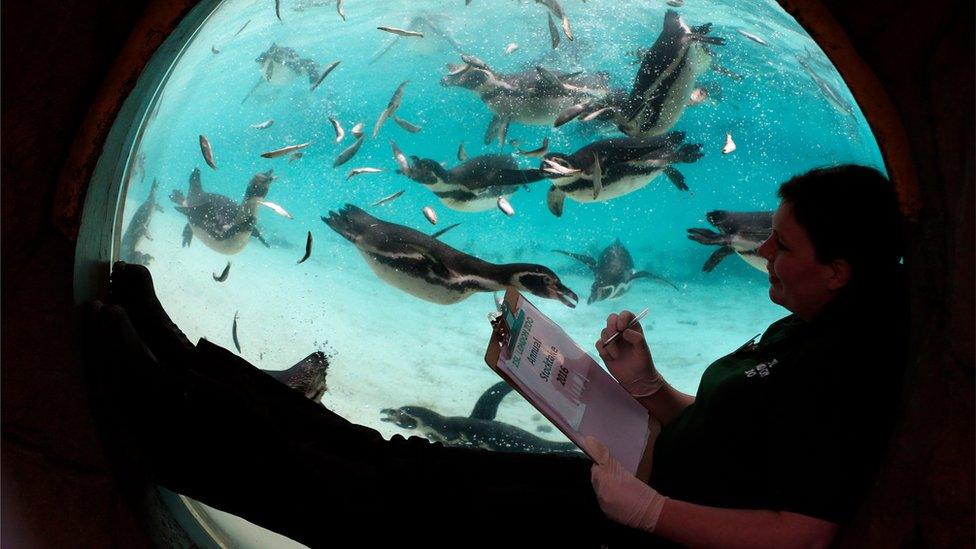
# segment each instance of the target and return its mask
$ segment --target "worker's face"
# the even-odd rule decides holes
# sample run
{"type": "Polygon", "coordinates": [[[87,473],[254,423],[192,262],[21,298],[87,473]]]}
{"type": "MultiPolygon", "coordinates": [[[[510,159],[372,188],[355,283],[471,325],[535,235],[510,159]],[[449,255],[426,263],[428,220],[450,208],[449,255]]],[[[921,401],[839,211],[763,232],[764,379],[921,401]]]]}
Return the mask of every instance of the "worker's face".
{"type": "Polygon", "coordinates": [[[850,272],[846,260],[836,260],[825,264],[818,261],[813,245],[806,231],[796,220],[791,202],[783,201],[773,216],[773,229],[769,238],[759,247],[758,252],[767,262],[770,285],[769,295],[771,300],[803,318],[808,320],[814,317],[826,303],[830,301],[847,282],[850,272]]]}

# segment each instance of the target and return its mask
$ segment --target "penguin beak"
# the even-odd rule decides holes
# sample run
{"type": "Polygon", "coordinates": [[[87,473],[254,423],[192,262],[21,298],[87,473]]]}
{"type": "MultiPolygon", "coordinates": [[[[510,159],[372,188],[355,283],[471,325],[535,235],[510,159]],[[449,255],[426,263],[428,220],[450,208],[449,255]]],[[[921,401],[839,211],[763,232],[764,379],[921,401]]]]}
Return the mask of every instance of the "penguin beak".
{"type": "Polygon", "coordinates": [[[554,288],[550,289],[551,297],[558,300],[565,305],[571,308],[575,308],[579,299],[576,293],[561,283],[557,282],[554,288]]]}

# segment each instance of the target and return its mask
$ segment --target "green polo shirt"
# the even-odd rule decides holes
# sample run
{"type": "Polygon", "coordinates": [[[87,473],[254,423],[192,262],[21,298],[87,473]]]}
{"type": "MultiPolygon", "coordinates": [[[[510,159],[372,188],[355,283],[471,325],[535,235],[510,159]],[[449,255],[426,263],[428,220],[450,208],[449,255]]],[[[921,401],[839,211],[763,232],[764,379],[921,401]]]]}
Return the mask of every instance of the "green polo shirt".
{"type": "Polygon", "coordinates": [[[747,346],[714,362],[704,372],[694,403],[663,428],[655,444],[651,485],[668,497],[714,507],[789,511],[841,524],[850,518],[871,482],[887,442],[900,394],[907,322],[903,307],[886,298],[856,300],[846,295],[835,299],[812,321],[806,322],[793,314],[772,324],[755,345],[747,346]]]}

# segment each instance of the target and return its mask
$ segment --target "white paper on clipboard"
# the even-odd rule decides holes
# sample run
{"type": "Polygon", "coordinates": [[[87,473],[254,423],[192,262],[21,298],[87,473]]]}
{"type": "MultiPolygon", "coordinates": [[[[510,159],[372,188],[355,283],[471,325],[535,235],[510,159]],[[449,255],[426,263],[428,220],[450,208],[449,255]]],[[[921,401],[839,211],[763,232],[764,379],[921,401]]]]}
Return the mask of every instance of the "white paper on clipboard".
{"type": "Polygon", "coordinates": [[[585,436],[594,436],[603,442],[622,465],[644,481],[648,478],[651,452],[646,448],[651,426],[649,412],[625,390],[556,324],[550,320],[514,289],[508,289],[486,356],[488,364],[581,449],[585,436]]]}

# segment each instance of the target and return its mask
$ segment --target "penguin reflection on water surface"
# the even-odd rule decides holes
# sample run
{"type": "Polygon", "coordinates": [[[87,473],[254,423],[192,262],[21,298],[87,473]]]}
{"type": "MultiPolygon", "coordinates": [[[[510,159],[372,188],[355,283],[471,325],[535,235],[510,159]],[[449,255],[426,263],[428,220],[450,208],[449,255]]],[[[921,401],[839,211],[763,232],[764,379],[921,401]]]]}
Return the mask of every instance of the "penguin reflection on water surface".
{"type": "Polygon", "coordinates": [[[440,304],[452,304],[463,300],[476,292],[500,291],[511,286],[544,298],[555,299],[570,307],[575,307],[578,297],[574,292],[564,285],[553,271],[541,265],[525,263],[493,264],[455,249],[430,236],[405,226],[389,223],[376,218],[354,205],[348,204],[339,211],[321,218],[327,225],[355,245],[375,274],[383,281],[418,298],[440,304]]]}
{"type": "Polygon", "coordinates": [[[594,278],[587,304],[608,299],[615,299],[627,292],[635,279],[646,278],[658,280],[678,289],[673,283],[664,278],[647,271],[635,271],[633,260],[627,249],[617,239],[603,250],[598,259],[585,255],[559,250],[552,251],[563,254],[573,258],[590,268],[593,273],[594,278]]]}
{"type": "Polygon", "coordinates": [[[242,251],[252,236],[261,240],[264,245],[268,246],[256,227],[257,211],[260,202],[267,194],[274,177],[271,170],[255,174],[252,178],[240,203],[220,194],[204,192],[202,187],[199,168],[195,168],[190,177],[188,193],[185,197],[181,191],[173,190],[169,198],[178,205],[174,208],[188,218],[183,233],[183,247],[189,246],[195,236],[210,248],[222,254],[231,255],[242,251]]]}
{"type": "Polygon", "coordinates": [[[553,183],[547,198],[548,207],[554,215],[561,216],[566,195],[578,202],[606,201],[642,189],[661,173],[665,174],[679,190],[688,191],[684,176],[672,165],[679,163],[693,163],[702,158],[701,144],[684,144],[685,132],[676,131],[661,136],[637,138],[625,137],[600,140],[587,145],[571,154],[552,152],[544,156],[541,167],[553,183]]]}
{"type": "Polygon", "coordinates": [[[448,170],[434,160],[412,156],[412,163],[407,174],[411,179],[422,184],[437,196],[445,206],[458,211],[473,212],[488,210],[496,207],[498,198],[510,196],[522,186],[544,179],[546,175],[539,169],[521,169],[510,155],[483,155],[468,160],[448,170]]]}

